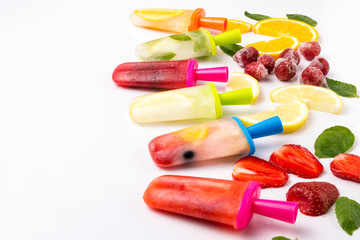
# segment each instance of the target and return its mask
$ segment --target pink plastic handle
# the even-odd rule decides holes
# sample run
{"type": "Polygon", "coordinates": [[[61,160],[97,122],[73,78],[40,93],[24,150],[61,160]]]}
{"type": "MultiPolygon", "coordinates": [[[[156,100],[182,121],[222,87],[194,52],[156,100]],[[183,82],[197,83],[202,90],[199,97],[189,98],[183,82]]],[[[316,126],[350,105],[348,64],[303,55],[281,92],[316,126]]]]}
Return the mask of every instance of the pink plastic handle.
{"type": "Polygon", "coordinates": [[[269,217],[275,219],[290,223],[295,223],[298,211],[298,203],[294,202],[278,201],[270,200],[256,199],[253,204],[252,207],[252,212],[261,215],[269,217]]]}
{"type": "Polygon", "coordinates": [[[195,79],[198,80],[208,81],[221,82],[227,82],[228,80],[228,67],[218,67],[214,68],[211,68],[195,69],[195,79]]]}
{"type": "Polygon", "coordinates": [[[223,82],[227,82],[228,80],[228,67],[221,67],[211,68],[197,69],[198,65],[197,60],[193,59],[190,59],[188,65],[187,75],[186,82],[186,87],[191,87],[196,85],[196,81],[199,80],[206,81],[223,82]]]}

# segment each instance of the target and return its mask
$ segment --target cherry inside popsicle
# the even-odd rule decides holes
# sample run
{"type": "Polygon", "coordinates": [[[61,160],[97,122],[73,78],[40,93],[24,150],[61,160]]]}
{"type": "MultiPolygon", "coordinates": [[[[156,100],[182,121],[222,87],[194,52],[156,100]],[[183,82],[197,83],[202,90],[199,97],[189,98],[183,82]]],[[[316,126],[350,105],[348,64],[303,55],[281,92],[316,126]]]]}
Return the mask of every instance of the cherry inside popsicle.
{"type": "Polygon", "coordinates": [[[242,156],[251,155],[255,152],[255,145],[253,139],[280,133],[284,132],[280,117],[275,116],[246,128],[242,122],[236,117],[229,117],[200,124],[174,132],[159,136],[150,141],[149,146],[149,152],[155,164],[161,167],[169,167],[199,161],[207,160],[229,156],[238,155],[242,156]]]}
{"type": "Polygon", "coordinates": [[[159,88],[160,89],[175,89],[196,86],[196,80],[220,82],[228,82],[228,67],[222,67],[198,69],[198,62],[194,59],[188,59],[190,60],[170,61],[140,62],[130,62],[121,64],[117,66],[113,73],[113,80],[117,85],[125,87],[159,88]]]}
{"type": "Polygon", "coordinates": [[[155,179],[150,183],[143,196],[145,203],[152,208],[189,216],[216,222],[233,226],[236,229],[245,228],[249,223],[254,213],[286,222],[291,223],[295,223],[298,210],[298,204],[294,202],[265,200],[259,199],[261,188],[259,183],[255,182],[245,182],[206,178],[170,175],[164,175],[155,179]]]}

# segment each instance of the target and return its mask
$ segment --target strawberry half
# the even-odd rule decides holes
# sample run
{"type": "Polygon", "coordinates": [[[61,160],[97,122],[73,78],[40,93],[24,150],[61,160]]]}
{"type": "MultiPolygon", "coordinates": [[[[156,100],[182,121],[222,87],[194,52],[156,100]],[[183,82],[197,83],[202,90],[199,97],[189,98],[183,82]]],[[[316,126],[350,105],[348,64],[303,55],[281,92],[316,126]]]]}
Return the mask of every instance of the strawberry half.
{"type": "Polygon", "coordinates": [[[323,166],[313,154],[307,149],[299,145],[291,144],[287,144],[289,145],[284,145],[273,153],[270,157],[270,162],[282,168],[288,172],[288,173],[292,173],[300,177],[305,178],[316,178],[321,174],[323,170],[323,166]]]}
{"type": "Polygon", "coordinates": [[[325,214],[329,209],[335,202],[339,197],[339,192],[335,185],[331,184],[327,182],[299,182],[292,186],[288,191],[286,195],[287,201],[298,202],[300,212],[306,215],[313,216],[317,216],[325,214]]]}
{"type": "Polygon", "coordinates": [[[287,172],[271,163],[257,157],[252,156],[248,156],[243,158],[236,162],[234,166],[232,175],[235,180],[244,181],[254,181],[259,182],[262,188],[273,187],[280,187],[286,184],[288,177],[287,172]]]}
{"type": "Polygon", "coordinates": [[[358,182],[360,183],[360,156],[358,156],[353,154],[349,154],[344,153],[337,155],[334,159],[330,164],[330,168],[333,174],[338,177],[347,180],[358,182]]]}

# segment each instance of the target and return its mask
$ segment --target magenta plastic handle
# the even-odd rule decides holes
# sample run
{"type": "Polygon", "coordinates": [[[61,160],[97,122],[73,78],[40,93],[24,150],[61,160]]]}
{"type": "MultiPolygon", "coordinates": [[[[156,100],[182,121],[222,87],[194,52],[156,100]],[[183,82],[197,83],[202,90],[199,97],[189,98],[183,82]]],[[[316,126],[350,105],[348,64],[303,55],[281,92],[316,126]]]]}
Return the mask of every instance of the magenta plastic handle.
{"type": "Polygon", "coordinates": [[[195,79],[198,80],[208,81],[221,82],[227,82],[228,80],[228,67],[217,67],[215,68],[210,68],[196,69],[195,72],[195,79]]]}
{"type": "Polygon", "coordinates": [[[256,199],[253,204],[252,207],[252,212],[261,215],[275,219],[290,223],[295,223],[298,211],[298,203],[294,202],[278,201],[270,200],[256,199]]]}
{"type": "Polygon", "coordinates": [[[227,82],[228,80],[228,67],[224,67],[208,68],[198,69],[198,64],[196,60],[194,59],[190,59],[189,62],[188,66],[186,83],[186,87],[191,87],[196,85],[196,81],[199,80],[206,81],[223,82],[227,82]]]}

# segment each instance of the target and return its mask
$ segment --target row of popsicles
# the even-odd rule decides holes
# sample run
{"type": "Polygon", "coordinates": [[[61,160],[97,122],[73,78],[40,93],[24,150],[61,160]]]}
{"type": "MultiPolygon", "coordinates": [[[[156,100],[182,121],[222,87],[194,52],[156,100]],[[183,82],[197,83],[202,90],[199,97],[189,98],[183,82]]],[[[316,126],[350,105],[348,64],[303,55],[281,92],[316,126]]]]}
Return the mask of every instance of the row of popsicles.
{"type": "MultiPolygon", "coordinates": [[[[133,100],[130,105],[130,116],[134,122],[155,122],[190,119],[205,118],[216,119],[222,116],[221,105],[240,104],[251,104],[253,98],[251,89],[240,90],[219,94],[214,84],[210,83],[200,86],[196,86],[196,80],[222,82],[227,82],[228,76],[228,67],[198,69],[198,62],[194,59],[178,61],[173,60],[210,56],[216,54],[216,45],[235,43],[241,39],[238,29],[226,34],[212,37],[208,31],[204,29],[195,30],[199,27],[209,27],[212,20],[205,17],[205,12],[201,9],[193,10],[182,10],[169,22],[147,22],[132,15],[132,20],[135,25],[165,30],[176,27],[173,31],[196,30],[184,34],[180,34],[147,42],[139,46],[136,51],[138,58],[144,61],[158,61],[125,63],[118,66],[113,73],[113,80],[117,85],[125,87],[138,87],[168,89],[172,90],[142,96],[133,100]],[[173,21],[182,21],[181,27],[173,21]]],[[[291,223],[295,223],[298,207],[297,203],[280,201],[263,200],[259,199],[260,191],[260,185],[256,182],[243,182],[205,178],[167,175],[156,178],[152,181],[145,192],[143,197],[145,202],[153,208],[226,224],[230,225],[237,229],[246,227],[254,213],[291,223]]],[[[150,141],[149,146],[150,155],[157,166],[168,167],[194,162],[234,155],[252,155],[255,151],[255,145],[253,139],[283,132],[282,123],[277,116],[246,128],[237,117],[229,117],[207,122],[159,136],[150,141]]],[[[217,30],[226,30],[226,19],[217,19],[217,30]]]]}

